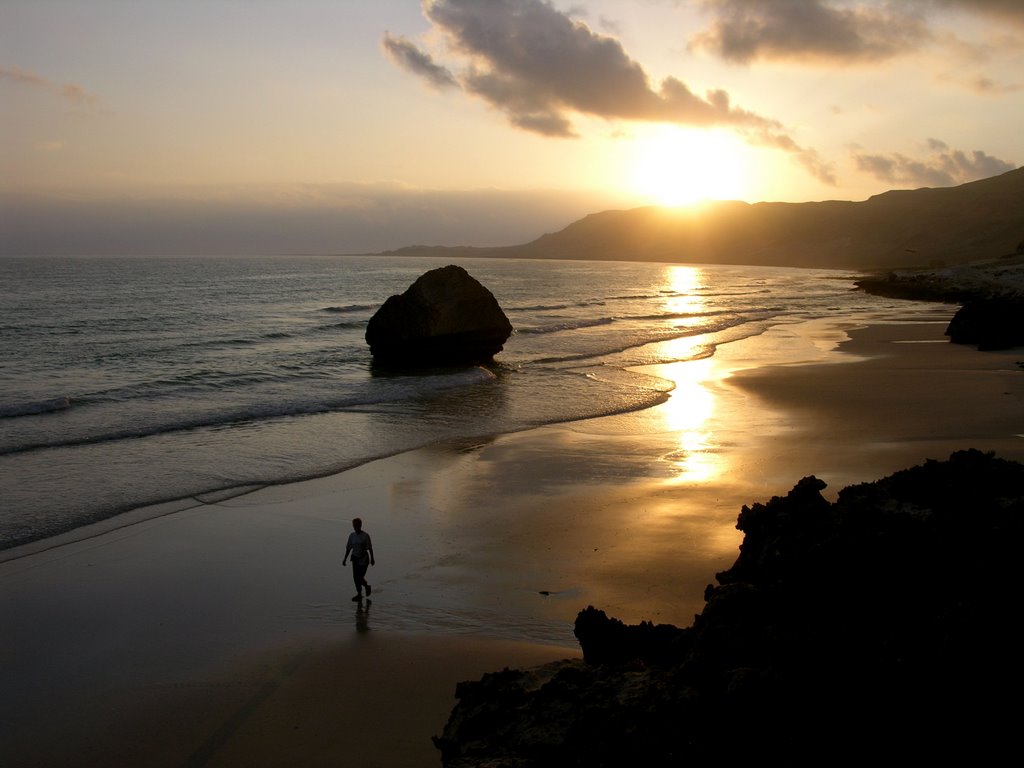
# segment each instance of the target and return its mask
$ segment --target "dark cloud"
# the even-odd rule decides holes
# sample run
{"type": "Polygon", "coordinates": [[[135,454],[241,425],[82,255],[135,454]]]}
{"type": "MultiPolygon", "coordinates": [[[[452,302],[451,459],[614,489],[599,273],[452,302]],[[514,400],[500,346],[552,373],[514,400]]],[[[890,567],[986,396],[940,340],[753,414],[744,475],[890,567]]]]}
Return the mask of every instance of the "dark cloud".
{"type": "Polygon", "coordinates": [[[444,66],[436,64],[430,55],[422,51],[410,41],[403,37],[395,37],[386,34],[381,45],[396,64],[410,72],[422,77],[434,87],[441,89],[459,86],[453,74],[444,66]]]}
{"type": "Polygon", "coordinates": [[[951,11],[994,19],[1024,27],[1024,3],[1019,0],[904,0],[898,3],[879,0],[856,3],[830,0],[701,0],[701,6],[714,17],[709,27],[690,40],[690,48],[710,51],[727,60],[743,64],[766,59],[813,59],[836,63],[875,62],[912,52],[941,38],[949,45],[956,37],[937,35],[928,24],[932,11],[951,11]]]}
{"type": "Polygon", "coordinates": [[[923,160],[910,158],[898,153],[886,155],[877,155],[854,153],[854,161],[859,169],[885,182],[921,186],[942,187],[951,186],[997,175],[1015,169],[1014,165],[977,150],[969,153],[951,148],[940,140],[930,138],[926,144],[931,156],[923,160]]]}
{"type": "Polygon", "coordinates": [[[725,90],[709,90],[701,96],[678,78],[668,77],[655,87],[640,64],[631,58],[617,39],[597,33],[544,0],[432,0],[424,4],[424,12],[462,65],[457,72],[436,63],[432,56],[404,38],[385,37],[384,46],[400,65],[436,84],[440,72],[457,81],[464,91],[480,98],[505,114],[513,126],[549,137],[572,137],[576,135],[571,119],[575,113],[607,119],[667,123],[702,127],[728,126],[760,143],[781,147],[797,155],[819,178],[831,178],[824,166],[814,163],[814,152],[803,149],[785,135],[780,122],[734,105],[725,90]]]}
{"type": "Polygon", "coordinates": [[[437,85],[440,78],[447,86],[457,79],[463,89],[504,112],[515,126],[550,136],[574,136],[570,115],[576,113],[611,119],[669,122],[700,126],[721,125],[780,128],[777,122],[732,105],[725,91],[711,91],[701,97],[676,78],[668,78],[654,89],[641,65],[630,58],[617,39],[596,33],[543,0],[435,0],[424,5],[426,16],[444,36],[451,50],[464,64],[458,77],[408,40],[387,36],[383,45],[400,65],[437,85]]]}
{"type": "Polygon", "coordinates": [[[0,80],[5,80],[23,86],[48,92],[70,102],[89,105],[97,104],[100,100],[81,86],[73,83],[57,84],[35,73],[16,67],[0,67],[0,80]]]}
{"type": "Polygon", "coordinates": [[[813,58],[842,61],[875,61],[896,56],[929,40],[930,34],[923,17],[914,3],[869,5],[860,5],[850,8],[828,0],[704,0],[703,6],[716,16],[711,27],[691,39],[691,47],[710,50],[730,61],[746,63],[759,59],[786,58],[813,58]]]}

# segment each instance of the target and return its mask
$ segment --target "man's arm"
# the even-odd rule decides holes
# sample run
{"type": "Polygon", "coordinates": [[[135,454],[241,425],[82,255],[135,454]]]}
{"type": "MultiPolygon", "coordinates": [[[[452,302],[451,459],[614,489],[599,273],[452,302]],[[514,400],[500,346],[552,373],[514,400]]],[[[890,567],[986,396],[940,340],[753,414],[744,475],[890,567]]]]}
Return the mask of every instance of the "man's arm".
{"type": "Polygon", "coordinates": [[[352,550],[352,546],[351,535],[350,535],[347,541],[346,545],[345,556],[344,554],[342,565],[347,565],[347,560],[352,550]]]}
{"type": "Polygon", "coordinates": [[[373,552],[372,541],[367,533],[367,549],[369,553],[370,557],[370,565],[375,565],[374,553],[373,552]]]}

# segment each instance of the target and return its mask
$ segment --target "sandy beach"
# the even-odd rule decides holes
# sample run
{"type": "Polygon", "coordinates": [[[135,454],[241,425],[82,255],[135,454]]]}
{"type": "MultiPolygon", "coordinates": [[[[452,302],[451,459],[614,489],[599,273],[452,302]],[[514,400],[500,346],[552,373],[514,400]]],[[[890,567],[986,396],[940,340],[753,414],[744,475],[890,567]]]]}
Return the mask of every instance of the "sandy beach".
{"type": "Polygon", "coordinates": [[[571,628],[577,612],[591,604],[631,624],[643,620],[687,625],[702,608],[704,587],[735,559],[740,538],[734,523],[742,505],[787,492],[801,477],[814,473],[830,485],[826,494],[968,446],[1024,461],[1024,350],[983,353],[944,341],[945,320],[852,327],[822,321],[776,327],[762,336],[723,346],[714,357],[644,371],[677,382],[669,401],[655,408],[619,416],[535,429],[469,444],[439,445],[384,459],[332,477],[265,489],[223,500],[194,501],[136,515],[142,521],[69,543],[0,552],[0,603],[5,621],[0,646],[4,685],[0,698],[0,749],[5,765],[422,766],[440,763],[429,737],[440,732],[452,707],[456,682],[509,666],[529,666],[578,654],[571,628]],[[353,603],[351,577],[341,562],[350,519],[359,514],[373,538],[378,564],[369,571],[373,602],[353,603]]]}

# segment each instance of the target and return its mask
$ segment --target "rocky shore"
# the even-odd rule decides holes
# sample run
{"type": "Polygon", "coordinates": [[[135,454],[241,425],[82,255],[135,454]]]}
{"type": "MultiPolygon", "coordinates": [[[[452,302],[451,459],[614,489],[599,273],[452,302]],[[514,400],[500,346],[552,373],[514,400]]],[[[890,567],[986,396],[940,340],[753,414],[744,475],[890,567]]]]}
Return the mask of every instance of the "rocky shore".
{"type": "Polygon", "coordinates": [[[834,504],[820,495],[825,484],[813,476],[802,479],[787,495],[741,509],[737,526],[745,535],[737,561],[706,589],[704,609],[687,629],[644,623],[629,627],[590,606],[579,614],[574,628],[585,657],[527,670],[506,670],[458,685],[457,705],[436,744],[446,767],[734,765],[747,760],[786,765],[839,765],[904,759],[983,762],[1014,750],[1024,663],[1018,647],[1018,605],[1024,581],[1016,550],[1024,529],[1024,465],[970,449],[868,483],[843,488],[834,504]]]}
{"type": "Polygon", "coordinates": [[[945,333],[955,343],[973,344],[982,350],[1006,349],[1024,344],[1024,252],[1023,241],[1016,254],[1001,258],[942,268],[892,271],[863,278],[857,282],[858,288],[867,292],[891,297],[962,304],[945,333]]]}

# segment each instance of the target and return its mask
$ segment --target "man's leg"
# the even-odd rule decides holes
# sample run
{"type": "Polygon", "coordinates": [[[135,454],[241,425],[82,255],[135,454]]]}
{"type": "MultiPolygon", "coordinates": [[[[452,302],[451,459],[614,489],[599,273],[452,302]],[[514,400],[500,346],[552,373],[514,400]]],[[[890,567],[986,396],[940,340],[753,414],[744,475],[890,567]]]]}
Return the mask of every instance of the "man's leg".
{"type": "Polygon", "coordinates": [[[366,584],[365,575],[369,565],[368,561],[363,562],[353,561],[353,578],[357,592],[357,596],[361,596],[363,588],[366,584]]]}

